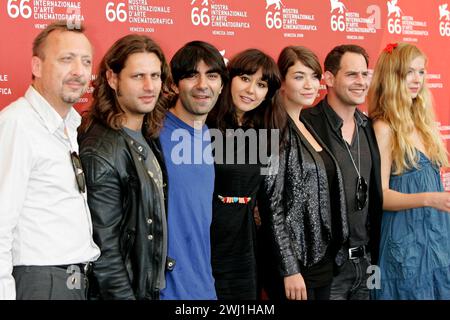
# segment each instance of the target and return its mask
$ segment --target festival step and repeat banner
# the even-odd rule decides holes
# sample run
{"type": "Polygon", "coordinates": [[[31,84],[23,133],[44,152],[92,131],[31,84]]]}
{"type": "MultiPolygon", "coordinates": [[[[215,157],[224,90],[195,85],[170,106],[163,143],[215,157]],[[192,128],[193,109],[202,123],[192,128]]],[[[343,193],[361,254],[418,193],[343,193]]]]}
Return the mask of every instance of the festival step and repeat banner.
{"type": "MultiPolygon", "coordinates": [[[[370,70],[374,67],[378,55],[387,43],[403,41],[417,45],[427,54],[429,61],[427,72],[428,84],[435,99],[437,115],[442,135],[450,149],[450,0],[226,0],[81,0],[77,1],[59,0],[0,0],[0,110],[23,94],[31,80],[30,64],[32,39],[48,24],[55,20],[67,19],[75,24],[80,19],[87,28],[87,33],[95,48],[94,62],[96,67],[103,55],[116,39],[130,33],[139,33],[148,35],[161,45],[168,59],[187,41],[202,40],[210,42],[220,50],[226,61],[239,51],[252,47],[264,50],[276,59],[282,48],[288,45],[302,45],[311,48],[323,62],[328,51],[338,44],[350,43],[364,46],[370,55],[370,70]]],[[[75,108],[81,112],[89,106],[92,87],[75,108]]],[[[446,189],[450,190],[450,171],[442,173],[446,189]]],[[[321,98],[325,93],[325,86],[321,87],[321,98]]]]}

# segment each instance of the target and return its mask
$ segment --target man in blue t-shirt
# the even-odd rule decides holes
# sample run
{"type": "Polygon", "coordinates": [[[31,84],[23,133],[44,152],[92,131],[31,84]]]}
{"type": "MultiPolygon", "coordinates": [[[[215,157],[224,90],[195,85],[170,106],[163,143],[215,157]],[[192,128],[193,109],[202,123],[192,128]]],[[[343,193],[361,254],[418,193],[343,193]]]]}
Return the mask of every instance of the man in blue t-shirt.
{"type": "Polygon", "coordinates": [[[211,266],[210,241],[210,227],[212,216],[212,200],[214,188],[214,163],[211,151],[211,143],[208,128],[205,123],[209,111],[214,107],[224,85],[228,79],[227,71],[222,57],[218,50],[210,44],[200,41],[194,41],[188,43],[176,52],[170,63],[174,84],[173,89],[177,95],[173,100],[165,119],[160,138],[168,172],[168,253],[169,259],[167,265],[169,270],[166,274],[166,288],[161,291],[161,299],[183,299],[187,300],[200,299],[216,299],[216,295],[211,266]]]}

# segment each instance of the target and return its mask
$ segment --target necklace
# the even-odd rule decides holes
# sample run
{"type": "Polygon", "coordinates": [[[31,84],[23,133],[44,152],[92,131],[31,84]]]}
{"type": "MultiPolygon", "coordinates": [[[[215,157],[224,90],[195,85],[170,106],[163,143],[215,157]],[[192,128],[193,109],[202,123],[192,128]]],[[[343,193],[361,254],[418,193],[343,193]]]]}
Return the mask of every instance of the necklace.
{"type": "Polygon", "coordinates": [[[360,151],[359,130],[358,125],[355,119],[356,135],[357,140],[358,158],[358,168],[357,168],[354,160],[347,143],[344,138],[344,142],[348,153],[352,161],[354,167],[358,175],[356,183],[355,205],[356,211],[362,211],[366,205],[368,201],[368,195],[367,191],[368,191],[367,183],[361,175],[360,166],[361,162],[360,161],[360,151]]]}
{"type": "Polygon", "coordinates": [[[358,179],[359,178],[361,177],[360,172],[360,149],[359,134],[358,125],[355,120],[356,134],[357,141],[358,159],[358,169],[356,166],[355,162],[348,146],[347,140],[346,142],[344,138],[344,143],[350,157],[354,167],[358,175],[358,179]]]}

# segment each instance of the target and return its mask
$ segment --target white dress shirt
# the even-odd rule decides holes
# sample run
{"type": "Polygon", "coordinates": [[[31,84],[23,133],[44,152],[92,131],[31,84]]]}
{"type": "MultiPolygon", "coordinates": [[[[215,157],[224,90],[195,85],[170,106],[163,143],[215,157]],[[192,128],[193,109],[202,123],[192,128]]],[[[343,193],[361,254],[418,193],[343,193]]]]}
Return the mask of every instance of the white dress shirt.
{"type": "Polygon", "coordinates": [[[15,283],[11,273],[13,266],[24,265],[42,266],[49,265],[62,265],[94,261],[100,254],[99,249],[92,239],[92,223],[85,193],[80,194],[70,156],[71,150],[78,153],[77,130],[82,117],[72,108],[64,120],[34,88],[30,86],[25,95],[0,112],[0,299],[15,299],[15,283]],[[64,132],[65,127],[68,137],[64,132]]]}

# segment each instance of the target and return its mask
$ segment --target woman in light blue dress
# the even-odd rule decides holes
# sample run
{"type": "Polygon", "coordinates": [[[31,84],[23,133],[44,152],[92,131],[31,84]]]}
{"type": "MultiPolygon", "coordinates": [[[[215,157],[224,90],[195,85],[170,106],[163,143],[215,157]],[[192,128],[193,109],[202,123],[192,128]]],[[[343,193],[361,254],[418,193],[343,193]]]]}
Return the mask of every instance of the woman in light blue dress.
{"type": "Polygon", "coordinates": [[[383,197],[383,209],[379,264],[381,275],[379,283],[374,283],[377,287],[372,291],[374,299],[397,299],[408,300],[425,299],[429,300],[450,299],[450,194],[444,192],[439,172],[440,167],[449,165],[447,155],[436,125],[430,95],[425,82],[425,73],[426,57],[415,45],[400,43],[388,45],[381,54],[376,65],[369,92],[369,114],[373,121],[381,156],[383,197]]]}

